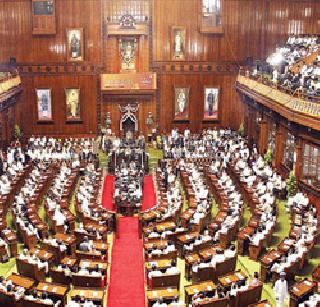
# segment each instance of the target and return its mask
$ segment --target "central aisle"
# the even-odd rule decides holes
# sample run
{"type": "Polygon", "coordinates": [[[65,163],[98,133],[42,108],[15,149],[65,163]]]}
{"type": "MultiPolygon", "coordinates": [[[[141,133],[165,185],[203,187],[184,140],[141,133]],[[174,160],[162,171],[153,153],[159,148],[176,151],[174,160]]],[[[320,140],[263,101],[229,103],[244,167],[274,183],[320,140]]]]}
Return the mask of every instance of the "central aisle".
{"type": "Polygon", "coordinates": [[[115,176],[111,175],[106,175],[108,176],[105,176],[103,191],[102,198],[102,204],[104,208],[111,211],[115,210],[113,201],[114,187],[115,180],[115,176]]]}
{"type": "Polygon", "coordinates": [[[119,222],[118,229],[120,237],[114,240],[112,251],[110,282],[108,293],[108,307],[141,307],[145,306],[144,275],[144,269],[143,248],[142,241],[139,237],[138,230],[138,217],[120,217],[119,222]]]}
{"type": "Polygon", "coordinates": [[[152,175],[146,175],[144,178],[143,197],[142,208],[142,212],[146,210],[151,209],[156,203],[156,197],[154,188],[154,184],[152,175]]]}

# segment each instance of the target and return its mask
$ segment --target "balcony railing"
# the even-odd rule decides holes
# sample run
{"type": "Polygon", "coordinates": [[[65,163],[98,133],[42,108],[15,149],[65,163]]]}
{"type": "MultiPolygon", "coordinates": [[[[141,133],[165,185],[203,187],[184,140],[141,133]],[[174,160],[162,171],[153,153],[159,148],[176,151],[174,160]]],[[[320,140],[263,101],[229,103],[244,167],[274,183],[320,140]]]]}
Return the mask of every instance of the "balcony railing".
{"type": "Polygon", "coordinates": [[[299,96],[299,92],[293,93],[295,94],[287,93],[284,89],[278,88],[270,82],[261,79],[260,77],[257,81],[253,79],[248,76],[239,75],[237,80],[240,85],[244,86],[250,90],[255,92],[260,95],[275,102],[275,103],[301,115],[312,117],[318,119],[320,118],[320,101],[314,100],[307,100],[303,95],[299,96]]]}
{"type": "Polygon", "coordinates": [[[15,88],[21,85],[21,81],[20,76],[7,76],[0,79],[0,95],[6,94],[8,92],[14,88],[15,88]]]}

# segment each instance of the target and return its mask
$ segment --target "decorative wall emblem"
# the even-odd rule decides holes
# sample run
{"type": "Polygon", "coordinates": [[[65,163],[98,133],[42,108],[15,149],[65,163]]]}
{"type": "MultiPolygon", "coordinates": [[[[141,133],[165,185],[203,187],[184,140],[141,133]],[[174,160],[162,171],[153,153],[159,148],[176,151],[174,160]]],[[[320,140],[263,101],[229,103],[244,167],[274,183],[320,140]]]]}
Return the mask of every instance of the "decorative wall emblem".
{"type": "Polygon", "coordinates": [[[124,123],[128,120],[130,120],[134,123],[135,129],[135,131],[138,131],[138,120],[135,115],[134,113],[136,113],[139,109],[139,104],[137,103],[135,104],[119,105],[119,110],[120,108],[121,113],[124,113],[121,118],[120,123],[120,131],[123,131],[124,127],[124,123]]]}
{"type": "Polygon", "coordinates": [[[123,15],[120,19],[119,23],[121,28],[135,28],[135,20],[133,16],[127,13],[128,14],[123,15]]]}

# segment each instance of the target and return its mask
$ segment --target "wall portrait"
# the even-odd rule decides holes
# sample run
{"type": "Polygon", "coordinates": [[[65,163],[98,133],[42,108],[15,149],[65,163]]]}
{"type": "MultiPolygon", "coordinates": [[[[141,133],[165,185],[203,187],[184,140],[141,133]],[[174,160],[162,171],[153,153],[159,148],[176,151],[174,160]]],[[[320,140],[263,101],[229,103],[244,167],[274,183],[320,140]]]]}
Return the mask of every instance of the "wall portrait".
{"type": "Polygon", "coordinates": [[[219,94],[219,88],[217,87],[207,87],[207,85],[204,89],[204,112],[203,119],[206,120],[217,120],[218,118],[218,114],[219,94]]]}
{"type": "Polygon", "coordinates": [[[185,59],[185,55],[186,35],[186,27],[174,26],[171,30],[171,58],[176,61],[179,60],[183,60],[185,59]]]}
{"type": "Polygon", "coordinates": [[[174,120],[188,120],[189,116],[189,96],[190,88],[188,87],[175,87],[175,113],[174,120]]]}
{"type": "Polygon", "coordinates": [[[67,60],[73,62],[83,61],[84,59],[84,48],[83,29],[81,28],[75,28],[73,29],[67,29],[67,60]]]}
{"type": "Polygon", "coordinates": [[[68,121],[74,121],[81,120],[80,100],[80,89],[75,88],[71,88],[69,89],[65,89],[66,99],[67,120],[68,121]]]}
{"type": "Polygon", "coordinates": [[[202,0],[202,8],[200,24],[200,32],[205,33],[223,33],[222,16],[222,5],[221,0],[202,0]]]}
{"type": "Polygon", "coordinates": [[[52,112],[51,93],[51,89],[36,89],[37,103],[38,117],[38,121],[51,121],[52,119],[52,112]]]}
{"type": "Polygon", "coordinates": [[[52,15],[54,14],[55,4],[53,0],[45,1],[41,1],[37,0],[32,2],[33,14],[36,15],[52,15]]]}
{"type": "Polygon", "coordinates": [[[119,40],[120,47],[121,65],[121,71],[125,71],[129,70],[134,71],[136,67],[135,66],[136,52],[136,48],[137,42],[136,38],[124,38],[119,40]]]}

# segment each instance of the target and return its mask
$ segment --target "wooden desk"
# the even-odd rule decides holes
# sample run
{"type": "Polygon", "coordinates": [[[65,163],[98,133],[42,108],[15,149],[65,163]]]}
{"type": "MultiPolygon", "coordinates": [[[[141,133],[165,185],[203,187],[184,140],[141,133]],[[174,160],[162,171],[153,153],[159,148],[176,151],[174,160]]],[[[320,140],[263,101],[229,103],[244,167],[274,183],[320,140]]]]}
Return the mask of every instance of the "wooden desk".
{"type": "Polygon", "coordinates": [[[289,289],[290,297],[290,307],[295,307],[299,305],[302,301],[301,302],[302,297],[305,297],[310,295],[313,294],[316,288],[317,284],[316,282],[308,280],[304,280],[304,281],[297,282],[289,289]]]}
{"type": "Polygon", "coordinates": [[[104,295],[105,291],[97,289],[78,288],[74,288],[71,293],[71,298],[73,299],[77,296],[79,296],[87,299],[93,301],[93,302],[98,304],[103,305],[104,295]]]}
{"type": "Polygon", "coordinates": [[[161,260],[157,260],[146,262],[145,265],[147,272],[151,271],[152,269],[152,265],[153,263],[156,264],[157,268],[161,270],[162,269],[166,269],[172,266],[171,265],[172,260],[170,259],[159,259],[161,260]]]}
{"type": "Polygon", "coordinates": [[[230,284],[235,283],[240,280],[241,277],[246,278],[247,276],[247,275],[240,271],[241,272],[236,272],[232,274],[228,274],[222,277],[218,278],[219,282],[221,283],[222,287],[226,287],[232,285],[230,284]]]}
{"type": "Polygon", "coordinates": [[[212,297],[214,298],[205,298],[198,301],[193,304],[194,307],[200,306],[211,307],[225,307],[229,306],[228,303],[229,303],[229,299],[226,297],[222,298],[218,298],[212,297]]]}
{"type": "Polygon", "coordinates": [[[72,280],[72,284],[76,287],[83,288],[83,287],[88,288],[95,288],[100,289],[105,287],[104,282],[104,276],[101,274],[96,276],[94,275],[89,275],[76,273],[72,273],[72,277],[71,275],[72,280]]]}
{"type": "Polygon", "coordinates": [[[187,305],[189,305],[192,301],[192,297],[196,294],[200,292],[205,292],[203,293],[211,292],[211,291],[215,292],[216,288],[216,285],[211,281],[205,281],[195,285],[187,286],[185,286],[185,300],[187,305]]]}
{"type": "Polygon", "coordinates": [[[255,304],[251,304],[247,307],[272,307],[271,303],[269,301],[265,300],[263,301],[261,301],[255,304]]]}
{"type": "Polygon", "coordinates": [[[181,273],[180,272],[178,273],[162,273],[162,275],[158,276],[152,276],[150,279],[148,276],[148,289],[152,289],[171,288],[180,288],[180,277],[181,273]]]}
{"type": "Polygon", "coordinates": [[[150,243],[144,243],[144,250],[148,251],[152,250],[154,246],[156,246],[158,250],[159,249],[161,250],[166,248],[168,244],[168,241],[166,240],[156,240],[158,241],[154,241],[150,243]]]}
{"type": "Polygon", "coordinates": [[[239,231],[238,238],[238,252],[240,255],[244,255],[247,251],[249,247],[249,239],[253,234],[254,232],[254,228],[252,227],[247,226],[245,227],[239,231]]]}
{"type": "Polygon", "coordinates": [[[151,290],[147,291],[147,293],[148,307],[152,307],[152,306],[160,297],[163,298],[164,301],[170,301],[175,300],[179,298],[179,291],[176,289],[163,289],[161,290],[151,290]]]}
{"type": "Polygon", "coordinates": [[[100,251],[105,251],[106,255],[107,255],[108,248],[108,244],[100,242],[95,241],[94,243],[93,241],[93,249],[100,251]]]}
{"type": "Polygon", "coordinates": [[[17,239],[16,235],[14,231],[10,229],[6,230],[3,230],[2,232],[2,236],[5,241],[6,241],[9,246],[11,255],[11,257],[16,257],[17,253],[17,239]]]}
{"type": "Polygon", "coordinates": [[[70,268],[71,270],[74,269],[77,263],[77,259],[68,257],[66,257],[61,260],[61,264],[63,264],[70,268]]]}
{"type": "Polygon", "coordinates": [[[13,274],[6,278],[6,280],[10,280],[14,285],[25,288],[27,290],[28,290],[32,289],[36,281],[30,278],[15,274],[13,274]]]}
{"type": "Polygon", "coordinates": [[[76,244],[76,237],[73,235],[67,235],[63,233],[59,233],[55,235],[54,238],[61,241],[62,243],[66,245],[69,250],[70,254],[73,255],[75,254],[76,244]]]}
{"type": "Polygon", "coordinates": [[[199,252],[199,255],[202,260],[206,260],[210,258],[216,254],[217,247],[218,248],[222,248],[219,246],[213,246],[215,247],[211,247],[207,249],[203,250],[199,252]]]}
{"type": "Polygon", "coordinates": [[[37,264],[31,263],[30,264],[27,260],[23,260],[17,257],[16,260],[17,271],[20,273],[18,274],[28,277],[37,281],[45,281],[46,277],[46,271],[45,267],[39,269],[37,264]]]}
{"type": "Polygon", "coordinates": [[[85,260],[81,260],[79,264],[79,267],[82,268],[84,267],[90,271],[95,270],[96,266],[98,266],[101,271],[106,275],[107,273],[108,263],[106,262],[90,260],[91,259],[87,259],[85,260]]]}
{"type": "Polygon", "coordinates": [[[248,305],[256,303],[261,300],[261,296],[263,283],[261,282],[260,282],[256,285],[250,285],[249,284],[248,289],[238,291],[236,297],[231,298],[230,301],[230,305],[232,306],[243,307],[247,307],[248,305]],[[232,304],[234,303],[235,305],[232,304]]]}
{"type": "Polygon", "coordinates": [[[148,231],[149,232],[153,231],[154,228],[155,230],[156,228],[157,232],[161,232],[170,230],[174,230],[176,227],[176,223],[169,221],[170,222],[165,222],[157,223],[153,225],[147,227],[143,227],[143,232],[145,235],[148,231]]]}
{"type": "Polygon", "coordinates": [[[186,234],[178,236],[177,239],[177,244],[178,254],[182,256],[183,254],[183,247],[185,244],[189,244],[189,243],[197,238],[199,234],[199,232],[191,232],[186,234]]]}
{"type": "Polygon", "coordinates": [[[49,267],[54,257],[53,253],[47,251],[47,250],[35,248],[36,249],[31,249],[29,252],[30,255],[34,255],[38,258],[43,261],[45,261],[49,263],[49,267]]]}
{"type": "Polygon", "coordinates": [[[49,271],[49,274],[52,279],[52,283],[62,284],[67,286],[68,288],[69,289],[72,282],[71,277],[65,274],[66,272],[66,270],[61,268],[53,267],[51,267],[49,271]]]}
{"type": "Polygon", "coordinates": [[[269,280],[269,276],[271,272],[270,270],[272,266],[275,262],[276,260],[281,258],[282,254],[280,251],[273,249],[263,256],[261,259],[260,278],[262,282],[265,282],[269,280]]]}
{"type": "Polygon", "coordinates": [[[199,255],[196,253],[192,254],[190,254],[185,256],[185,278],[189,280],[192,276],[192,268],[193,264],[198,262],[200,259],[199,255]]]}
{"type": "Polygon", "coordinates": [[[37,291],[40,292],[47,292],[49,297],[53,299],[54,301],[61,300],[62,303],[65,304],[67,304],[66,303],[68,288],[65,286],[58,284],[44,282],[40,282],[37,287],[37,291]]]}
{"type": "Polygon", "coordinates": [[[100,261],[104,258],[101,252],[101,251],[96,250],[88,251],[84,251],[76,250],[76,258],[80,261],[82,259],[91,259],[95,260],[100,261]]]}

